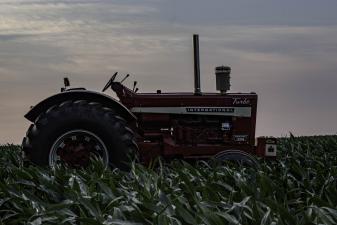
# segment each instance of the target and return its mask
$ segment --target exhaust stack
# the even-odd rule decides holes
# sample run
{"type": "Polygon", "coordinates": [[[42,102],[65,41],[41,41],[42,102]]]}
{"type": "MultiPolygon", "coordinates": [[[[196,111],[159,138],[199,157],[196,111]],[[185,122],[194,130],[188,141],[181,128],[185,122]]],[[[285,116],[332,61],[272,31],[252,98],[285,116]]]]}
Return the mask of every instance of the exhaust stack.
{"type": "Polygon", "coordinates": [[[194,88],[195,86],[194,94],[197,95],[201,95],[200,78],[200,64],[199,47],[199,36],[198,34],[194,34],[193,37],[194,59],[194,88]]]}

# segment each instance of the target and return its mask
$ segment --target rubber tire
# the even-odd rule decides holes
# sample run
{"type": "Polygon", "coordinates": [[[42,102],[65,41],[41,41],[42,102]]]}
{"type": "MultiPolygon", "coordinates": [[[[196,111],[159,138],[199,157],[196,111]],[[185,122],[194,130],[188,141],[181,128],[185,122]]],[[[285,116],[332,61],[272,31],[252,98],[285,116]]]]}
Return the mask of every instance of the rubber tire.
{"type": "Polygon", "coordinates": [[[227,161],[231,161],[238,162],[238,163],[254,167],[258,167],[258,163],[256,159],[251,155],[250,154],[240,150],[227,150],[220,152],[213,156],[213,159],[216,161],[221,161],[219,162],[227,161]]]}
{"type": "Polygon", "coordinates": [[[90,102],[83,100],[67,101],[49,108],[46,112],[42,113],[29,128],[23,141],[22,147],[25,154],[30,161],[37,165],[44,166],[49,166],[49,153],[53,144],[59,136],[71,130],[78,129],[88,130],[98,136],[104,143],[107,148],[109,156],[109,166],[113,168],[117,167],[123,170],[128,170],[130,161],[138,159],[138,148],[135,139],[134,133],[127,125],[126,121],[115,113],[113,109],[103,107],[100,103],[90,102]]]}

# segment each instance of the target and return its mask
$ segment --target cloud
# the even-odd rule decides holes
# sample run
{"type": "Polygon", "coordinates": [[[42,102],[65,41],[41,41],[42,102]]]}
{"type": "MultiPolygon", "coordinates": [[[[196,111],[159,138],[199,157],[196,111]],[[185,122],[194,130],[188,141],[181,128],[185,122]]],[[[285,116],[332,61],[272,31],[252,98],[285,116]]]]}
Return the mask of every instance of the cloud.
{"type": "Polygon", "coordinates": [[[281,1],[275,0],[226,0],[228,1],[218,0],[205,1],[203,0],[166,0],[161,2],[160,6],[162,10],[162,17],[171,22],[177,24],[186,24],[190,25],[197,24],[205,26],[228,25],[264,25],[268,26],[272,25],[279,26],[314,26],[336,25],[337,21],[337,14],[334,12],[337,7],[337,2],[332,0],[323,0],[319,1],[313,0],[285,0],[281,1]]]}
{"type": "Polygon", "coordinates": [[[138,19],[143,16],[156,12],[155,8],[151,6],[134,3],[135,4],[121,4],[120,1],[14,1],[2,3],[2,7],[0,7],[0,34],[7,35],[28,34],[32,35],[55,34],[69,32],[83,31],[93,29],[117,29],[127,25],[133,25],[127,18],[138,19]]]}
{"type": "Polygon", "coordinates": [[[30,35],[17,34],[0,34],[0,41],[7,41],[19,39],[26,38],[30,37],[28,36],[30,35]]]}
{"type": "MultiPolygon", "coordinates": [[[[301,24],[297,19],[303,20],[308,17],[318,3],[309,0],[307,12],[280,19],[280,12],[275,11],[279,4],[256,0],[256,5],[242,1],[211,1],[168,1],[164,0],[132,1],[22,1],[14,0],[0,3],[0,123],[5,129],[0,130],[0,143],[9,141],[19,143],[29,123],[23,117],[29,106],[58,91],[62,84],[62,79],[65,75],[70,76],[73,86],[84,86],[90,89],[100,90],[106,80],[116,71],[133,74],[126,84],[130,86],[133,80],[138,80],[140,90],[147,92],[159,89],[166,91],[193,91],[193,70],[191,38],[193,33],[200,33],[202,84],[203,91],[215,91],[214,66],[227,64],[233,67],[232,82],[233,91],[255,91],[259,94],[258,135],[280,135],[293,130],[301,134],[308,134],[333,132],[337,126],[335,122],[328,119],[337,109],[331,96],[337,96],[334,86],[337,81],[336,73],[337,43],[337,26],[333,25],[335,21],[329,10],[320,16],[315,12],[314,17],[319,18],[319,23],[311,19],[301,24]],[[315,115],[323,115],[322,119],[318,120],[315,115]],[[248,11],[252,6],[256,14],[248,11]],[[267,4],[259,10],[263,3],[267,4]],[[333,18],[330,22],[325,18],[333,18]]],[[[284,7],[296,13],[301,6],[286,0],[284,7]]],[[[329,6],[323,4],[323,10],[329,6]]],[[[334,2],[329,5],[333,8],[334,2]]]]}

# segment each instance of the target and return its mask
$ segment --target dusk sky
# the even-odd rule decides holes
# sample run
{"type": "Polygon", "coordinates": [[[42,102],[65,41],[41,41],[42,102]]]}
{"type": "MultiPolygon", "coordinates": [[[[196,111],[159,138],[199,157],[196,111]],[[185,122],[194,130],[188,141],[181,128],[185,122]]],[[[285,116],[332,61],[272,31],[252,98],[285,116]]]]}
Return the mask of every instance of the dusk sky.
{"type": "Polygon", "coordinates": [[[94,90],[100,90],[115,71],[132,74],[126,83],[130,87],[134,80],[138,81],[140,92],[151,92],[160,89],[164,92],[173,91],[193,91],[193,74],[192,35],[197,32],[200,36],[202,91],[215,91],[214,66],[227,65],[232,67],[231,92],[255,92],[259,95],[257,129],[257,135],[284,136],[291,132],[295,135],[337,134],[337,0],[230,0],[100,0],[0,0],[0,143],[20,143],[30,123],[23,117],[30,107],[45,98],[60,91],[65,74],[69,77],[73,86],[82,86],[94,90]]]}

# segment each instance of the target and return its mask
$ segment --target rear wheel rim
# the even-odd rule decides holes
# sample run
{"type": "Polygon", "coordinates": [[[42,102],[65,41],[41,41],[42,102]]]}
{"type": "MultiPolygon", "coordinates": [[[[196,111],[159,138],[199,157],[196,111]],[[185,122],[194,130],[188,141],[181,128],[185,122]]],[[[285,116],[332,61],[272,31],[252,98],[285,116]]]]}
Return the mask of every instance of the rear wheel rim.
{"type": "Polygon", "coordinates": [[[82,167],[86,167],[89,163],[91,157],[101,158],[105,166],[107,166],[109,161],[109,156],[108,151],[103,141],[98,136],[93,133],[89,131],[80,129],[71,130],[59,136],[53,144],[50,150],[49,157],[49,166],[54,167],[59,164],[65,164],[68,166],[76,168],[82,167]]]}

